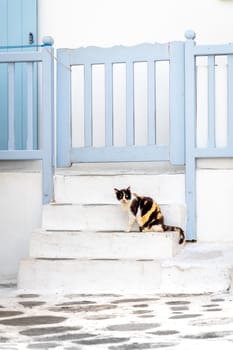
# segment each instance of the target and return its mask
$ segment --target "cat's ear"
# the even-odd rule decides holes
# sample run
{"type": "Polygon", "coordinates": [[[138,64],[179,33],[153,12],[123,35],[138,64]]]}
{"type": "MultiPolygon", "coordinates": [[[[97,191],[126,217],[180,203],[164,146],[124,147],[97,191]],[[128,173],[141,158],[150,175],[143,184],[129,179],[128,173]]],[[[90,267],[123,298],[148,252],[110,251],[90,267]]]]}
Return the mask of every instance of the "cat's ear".
{"type": "Polygon", "coordinates": [[[118,189],[114,188],[115,193],[118,193],[120,191],[118,189]]]}
{"type": "Polygon", "coordinates": [[[131,191],[131,189],[129,185],[127,189],[129,191],[131,191]]]}

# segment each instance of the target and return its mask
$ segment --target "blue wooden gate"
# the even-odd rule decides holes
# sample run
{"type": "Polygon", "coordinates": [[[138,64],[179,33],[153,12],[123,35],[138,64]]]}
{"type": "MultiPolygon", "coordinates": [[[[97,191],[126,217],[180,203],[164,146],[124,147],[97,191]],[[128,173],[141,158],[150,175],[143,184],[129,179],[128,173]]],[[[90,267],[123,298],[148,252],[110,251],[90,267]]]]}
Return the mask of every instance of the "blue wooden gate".
{"type": "MultiPolygon", "coordinates": [[[[0,0],[0,52],[18,52],[36,50],[30,46],[37,43],[37,0],[0,0]]],[[[15,104],[14,106],[15,114],[14,126],[15,130],[15,145],[16,149],[24,149],[26,145],[26,134],[27,124],[25,116],[26,114],[27,76],[25,64],[17,63],[14,67],[14,72],[15,80],[14,84],[15,104]]],[[[6,88],[8,85],[8,64],[1,64],[0,67],[0,149],[7,149],[8,145],[8,105],[7,101],[8,89],[6,88]]],[[[37,109],[34,107],[33,116],[34,140],[34,146],[37,147],[37,109]]],[[[36,98],[37,91],[36,82],[34,83],[34,98],[36,98]]]]}
{"type": "MultiPolygon", "coordinates": [[[[53,159],[54,155],[53,143],[54,127],[53,115],[54,111],[54,63],[52,43],[49,38],[45,38],[44,42],[37,52],[38,45],[35,46],[33,52],[10,52],[0,53],[0,65],[6,65],[8,73],[7,78],[7,83],[2,92],[6,97],[5,101],[6,107],[6,128],[4,135],[6,141],[6,145],[2,151],[0,148],[0,160],[42,160],[43,188],[43,203],[47,203],[51,201],[53,197],[53,175],[54,163],[53,159]],[[17,96],[15,91],[16,77],[16,65],[20,63],[25,65],[26,77],[26,106],[24,111],[25,125],[25,145],[19,150],[16,143],[17,131],[15,127],[15,122],[17,114],[15,109],[17,96]],[[38,109],[37,100],[34,95],[34,87],[37,82],[38,78],[40,82],[39,90],[41,99],[41,106],[39,116],[39,121],[40,127],[36,136],[34,133],[33,116],[34,110],[38,109]],[[36,68],[41,74],[34,74],[36,68]],[[35,148],[35,136],[38,141],[35,148]]],[[[0,90],[0,101],[2,96],[0,90]]]]}
{"type": "MultiPolygon", "coordinates": [[[[186,33],[187,41],[185,45],[185,98],[186,132],[186,195],[187,217],[186,238],[191,240],[196,238],[196,164],[197,159],[210,158],[225,158],[233,156],[233,44],[219,45],[196,45],[194,41],[195,37],[195,33],[191,31],[186,33]],[[206,139],[204,143],[198,140],[198,135],[200,132],[200,126],[198,120],[198,88],[199,90],[197,75],[197,63],[200,58],[206,60],[205,65],[207,70],[206,85],[206,102],[207,106],[206,129],[206,139]],[[224,95],[226,99],[226,119],[224,122],[224,112],[222,108],[220,122],[217,127],[216,109],[217,71],[218,67],[217,60],[225,58],[226,78],[226,91],[224,95]],[[225,123],[225,137],[223,141],[219,142],[216,137],[222,123],[225,123]]],[[[223,83],[220,88],[223,89],[223,83]]]]}
{"type": "Polygon", "coordinates": [[[184,164],[184,42],[175,42],[167,44],[146,44],[130,47],[97,48],[93,47],[74,49],[57,49],[57,56],[57,167],[69,166],[72,162],[97,162],[130,161],[165,161],[169,160],[174,164],[184,164]],[[155,119],[156,109],[156,66],[157,62],[169,62],[169,72],[170,138],[168,145],[159,144],[156,139],[156,123],[155,119]],[[145,145],[138,145],[135,140],[134,86],[134,67],[137,62],[145,62],[147,67],[147,140],[145,145]],[[125,123],[122,127],[122,132],[126,131],[126,143],[122,146],[115,145],[114,138],[114,120],[113,111],[114,107],[113,90],[113,69],[115,64],[125,64],[126,101],[125,105],[126,117],[125,123]],[[102,65],[104,69],[105,128],[103,145],[97,148],[93,142],[93,115],[92,111],[93,101],[93,86],[92,82],[94,65],[102,65]],[[83,86],[84,96],[84,144],[80,147],[74,147],[73,142],[72,105],[72,69],[77,66],[82,67],[84,72],[83,86]]]}

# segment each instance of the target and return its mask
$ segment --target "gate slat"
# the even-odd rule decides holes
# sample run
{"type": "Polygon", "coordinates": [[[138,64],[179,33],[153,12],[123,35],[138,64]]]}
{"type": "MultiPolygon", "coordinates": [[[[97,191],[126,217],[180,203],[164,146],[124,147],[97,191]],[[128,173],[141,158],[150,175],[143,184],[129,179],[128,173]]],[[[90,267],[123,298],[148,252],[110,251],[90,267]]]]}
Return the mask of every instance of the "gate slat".
{"type": "Polygon", "coordinates": [[[111,63],[107,63],[106,65],[105,63],[105,145],[108,146],[112,146],[113,144],[113,67],[111,63]]]}
{"type": "Polygon", "coordinates": [[[15,64],[13,63],[9,63],[8,66],[8,112],[9,110],[8,119],[8,149],[11,150],[15,149],[15,134],[14,125],[15,105],[15,64]]]}
{"type": "Polygon", "coordinates": [[[228,108],[228,134],[227,143],[228,147],[232,147],[233,145],[233,55],[229,55],[228,58],[228,73],[227,77],[228,81],[227,80],[228,86],[228,94],[227,98],[228,108]]]}
{"type": "Polygon", "coordinates": [[[27,63],[27,146],[27,150],[31,150],[33,147],[33,63],[31,62],[32,63],[27,63]]]}
{"type": "Polygon", "coordinates": [[[84,143],[85,147],[91,147],[93,143],[93,131],[92,110],[92,65],[90,64],[85,64],[84,69],[84,143]]]}
{"type": "Polygon", "coordinates": [[[148,64],[148,68],[147,73],[148,71],[148,78],[147,76],[148,82],[148,145],[152,145],[156,143],[156,88],[155,84],[156,78],[156,72],[155,61],[149,61],[148,64]]]}
{"type": "Polygon", "coordinates": [[[135,137],[134,126],[135,128],[134,121],[134,66],[133,62],[127,62],[126,65],[126,142],[128,146],[134,145],[135,143],[135,137]]]}
{"type": "Polygon", "coordinates": [[[216,146],[215,119],[215,56],[209,56],[208,59],[208,145],[210,148],[216,146]]]}

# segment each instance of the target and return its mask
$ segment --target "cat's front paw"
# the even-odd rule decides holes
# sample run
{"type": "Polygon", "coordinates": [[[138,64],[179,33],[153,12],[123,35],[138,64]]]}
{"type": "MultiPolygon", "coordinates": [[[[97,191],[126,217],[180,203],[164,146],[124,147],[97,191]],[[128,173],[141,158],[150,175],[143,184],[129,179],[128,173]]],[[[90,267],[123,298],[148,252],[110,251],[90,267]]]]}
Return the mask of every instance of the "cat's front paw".
{"type": "Polygon", "coordinates": [[[128,233],[130,232],[130,228],[129,227],[124,231],[128,233]]]}

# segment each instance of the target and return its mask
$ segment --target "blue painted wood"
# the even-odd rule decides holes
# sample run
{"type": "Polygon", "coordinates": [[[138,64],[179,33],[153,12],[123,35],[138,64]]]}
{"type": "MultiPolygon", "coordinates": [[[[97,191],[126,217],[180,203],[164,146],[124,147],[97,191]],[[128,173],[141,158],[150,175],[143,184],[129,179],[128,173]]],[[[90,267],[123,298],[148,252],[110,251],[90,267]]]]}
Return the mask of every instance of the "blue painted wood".
{"type": "Polygon", "coordinates": [[[135,134],[134,113],[134,65],[132,61],[126,63],[126,142],[128,146],[131,146],[135,144],[135,134]]]}
{"type": "Polygon", "coordinates": [[[43,185],[43,203],[48,203],[53,197],[53,189],[54,151],[53,146],[54,118],[54,85],[53,48],[47,46],[42,48],[40,52],[25,53],[25,57],[27,69],[27,82],[26,86],[27,90],[27,110],[25,114],[27,129],[27,144],[24,149],[17,149],[15,146],[15,110],[16,106],[15,99],[15,62],[18,59],[23,62],[24,53],[14,53],[0,54],[0,61],[7,62],[9,67],[9,85],[4,87],[8,92],[9,97],[8,101],[9,105],[9,111],[8,115],[9,119],[9,130],[8,134],[9,150],[0,150],[0,160],[19,160],[42,159],[43,185]],[[40,146],[38,150],[33,150],[33,105],[37,100],[33,99],[34,87],[34,81],[33,76],[34,72],[33,59],[41,64],[42,68],[41,83],[41,87],[42,107],[40,125],[41,125],[40,146]]]}
{"type": "Polygon", "coordinates": [[[215,56],[212,56],[212,55],[208,57],[208,147],[215,147],[216,143],[215,136],[216,138],[215,123],[215,56]]]}
{"type": "Polygon", "coordinates": [[[207,148],[197,148],[194,153],[195,158],[228,158],[233,156],[233,150],[231,146],[227,146],[229,147],[207,148]]]}
{"type": "MultiPolygon", "coordinates": [[[[6,84],[8,77],[7,65],[5,64],[0,64],[0,116],[1,114],[0,123],[0,150],[7,149],[8,147],[8,120],[7,116],[8,112],[8,108],[7,93],[6,84]]],[[[6,17],[7,9],[7,0],[3,0],[1,1],[0,16],[0,46],[4,45],[7,41],[7,15],[6,17]]]]}
{"type": "Polygon", "coordinates": [[[187,240],[196,240],[196,161],[195,157],[196,133],[196,65],[194,53],[195,43],[192,39],[188,39],[185,43],[185,110],[185,114],[186,118],[185,123],[185,129],[186,157],[185,161],[186,165],[186,171],[185,175],[186,185],[186,206],[187,210],[186,235],[187,240]]]}
{"type": "Polygon", "coordinates": [[[157,146],[147,146],[145,151],[145,146],[130,146],[126,148],[124,147],[117,147],[79,148],[72,148],[71,153],[71,162],[77,163],[77,158],[81,162],[115,162],[126,161],[130,162],[135,161],[154,161],[155,159],[158,161],[169,161],[169,150],[168,146],[157,146]]]}
{"type": "Polygon", "coordinates": [[[33,83],[33,63],[27,63],[27,90],[26,88],[27,94],[27,108],[26,112],[27,118],[27,137],[26,146],[27,150],[33,149],[33,111],[34,113],[33,104],[33,92],[34,88],[33,83]]]}
{"type": "Polygon", "coordinates": [[[91,147],[93,143],[93,128],[92,107],[92,65],[87,63],[84,67],[84,143],[85,147],[91,147]]]}
{"type": "Polygon", "coordinates": [[[70,153],[72,144],[71,137],[71,79],[70,58],[70,54],[67,55],[67,50],[57,49],[57,98],[56,100],[57,104],[56,113],[57,118],[56,123],[56,141],[57,159],[57,163],[56,163],[58,167],[67,167],[71,165],[70,153]]]}
{"type": "Polygon", "coordinates": [[[216,45],[197,45],[194,49],[193,54],[196,56],[201,56],[220,55],[228,55],[233,53],[233,43],[228,43],[230,44],[216,45]]]}
{"type": "Polygon", "coordinates": [[[14,150],[15,148],[15,64],[13,63],[9,63],[8,66],[8,149],[10,150],[14,150]]]}
{"type": "MultiPolygon", "coordinates": [[[[14,51],[20,51],[24,50],[20,46],[24,45],[28,45],[29,32],[32,32],[35,42],[37,41],[37,0],[2,0],[0,3],[0,45],[7,47],[14,45],[18,45],[19,47],[14,49],[14,51]]],[[[14,146],[17,149],[23,149],[26,147],[27,137],[27,120],[26,116],[27,108],[27,93],[26,86],[27,82],[26,77],[26,66],[22,64],[17,64],[15,67],[15,88],[14,125],[15,126],[14,137],[14,146]]],[[[0,127],[4,136],[8,134],[7,128],[8,122],[8,108],[4,105],[0,104],[0,112],[1,116],[0,127]]],[[[7,83],[7,79],[5,69],[7,73],[7,66],[0,66],[0,80],[3,87],[0,91],[1,98],[3,98],[5,89],[4,87],[7,83]]],[[[33,111],[34,137],[34,145],[37,145],[37,111],[35,107],[33,111]]],[[[8,138],[1,138],[0,148],[3,149],[8,147],[8,138]]],[[[7,48],[8,53],[13,50],[11,49],[7,48]]],[[[30,51],[30,46],[26,49],[30,51]]],[[[34,83],[34,87],[36,92],[36,86],[34,83]]]]}
{"type": "Polygon", "coordinates": [[[229,55],[228,58],[228,67],[227,80],[228,94],[227,98],[228,114],[227,116],[228,120],[228,125],[227,132],[228,130],[227,139],[227,146],[231,148],[233,147],[233,55],[229,55]]]}
{"type": "Polygon", "coordinates": [[[5,63],[11,61],[17,63],[36,62],[40,62],[42,59],[42,55],[40,51],[38,53],[37,51],[33,52],[1,52],[0,50],[1,55],[0,56],[0,63],[5,63]]]}
{"type": "Polygon", "coordinates": [[[106,64],[105,65],[105,145],[108,147],[113,146],[113,67],[112,63],[108,63],[106,64]]]}
{"type": "Polygon", "coordinates": [[[92,72],[91,67],[95,64],[105,64],[105,143],[108,150],[108,154],[112,154],[111,161],[120,161],[120,152],[115,156],[115,150],[113,137],[114,133],[113,112],[113,93],[112,88],[113,84],[112,67],[114,63],[124,63],[126,67],[126,125],[122,127],[126,132],[126,146],[123,151],[127,153],[132,145],[136,147],[135,140],[134,90],[134,62],[147,62],[148,66],[148,80],[147,84],[148,88],[148,144],[143,148],[139,147],[137,155],[132,158],[124,154],[122,157],[132,161],[146,159],[157,160],[158,154],[155,150],[153,158],[150,152],[160,146],[156,144],[156,134],[155,115],[156,111],[155,90],[155,65],[157,61],[170,61],[171,69],[171,75],[170,80],[173,85],[172,92],[177,93],[173,100],[173,105],[171,114],[171,118],[175,118],[173,124],[176,130],[171,132],[170,159],[175,164],[184,164],[184,158],[184,121],[184,102],[180,102],[184,97],[184,83],[179,81],[185,77],[180,77],[179,73],[183,73],[183,43],[177,44],[144,44],[131,47],[126,47],[118,46],[110,48],[101,48],[93,47],[74,49],[62,49],[58,50],[58,72],[57,87],[58,99],[57,113],[58,118],[57,123],[57,165],[60,167],[69,166],[73,162],[80,162],[80,149],[72,149],[71,130],[71,97],[70,84],[71,78],[69,70],[72,66],[79,65],[84,65],[84,112],[85,116],[84,125],[85,132],[84,137],[84,147],[82,151],[82,162],[86,151],[86,161],[105,161],[104,154],[104,149],[100,148],[103,156],[101,160],[101,156],[97,158],[97,152],[93,149],[92,90],[92,72]],[[70,153],[75,154],[78,158],[70,157],[70,153]],[[176,124],[180,124],[178,129],[176,124]]]}
{"type": "Polygon", "coordinates": [[[14,151],[8,150],[0,150],[0,160],[39,160],[43,159],[43,152],[40,150],[12,150],[14,151]]]}
{"type": "Polygon", "coordinates": [[[148,138],[148,145],[152,145],[156,144],[156,83],[155,85],[156,77],[156,71],[155,62],[153,59],[152,61],[148,61],[148,66],[147,70],[148,74],[147,73],[148,89],[148,132],[147,130],[148,138]]]}
{"type": "Polygon", "coordinates": [[[50,202],[53,198],[53,178],[55,165],[54,152],[54,62],[53,58],[54,54],[54,51],[52,47],[44,47],[42,50],[43,59],[42,70],[42,113],[43,117],[42,122],[42,140],[43,160],[42,164],[43,172],[43,203],[45,204],[50,202]]]}
{"type": "Polygon", "coordinates": [[[186,235],[187,239],[196,239],[196,160],[199,158],[228,158],[233,156],[233,69],[233,44],[221,45],[195,45],[194,40],[195,35],[187,38],[185,45],[185,96],[186,132],[186,194],[187,216],[187,222],[186,235]],[[216,55],[228,55],[228,138],[226,147],[216,147],[215,109],[215,60],[216,55]],[[197,87],[196,82],[196,65],[195,61],[198,56],[208,56],[208,143],[207,147],[198,148],[196,144],[196,91],[197,87]]]}
{"type": "Polygon", "coordinates": [[[170,56],[169,51],[169,44],[157,44],[142,44],[130,47],[119,46],[115,46],[110,48],[90,47],[73,49],[66,49],[67,56],[70,56],[70,65],[91,64],[118,63],[133,62],[145,62],[150,60],[154,60],[159,61],[169,60],[170,56]]]}
{"type": "Polygon", "coordinates": [[[184,83],[185,79],[184,60],[184,44],[181,42],[174,42],[170,44],[170,89],[169,87],[170,95],[169,104],[170,116],[170,160],[172,164],[185,164],[185,107],[184,93],[185,87],[184,83]]]}

